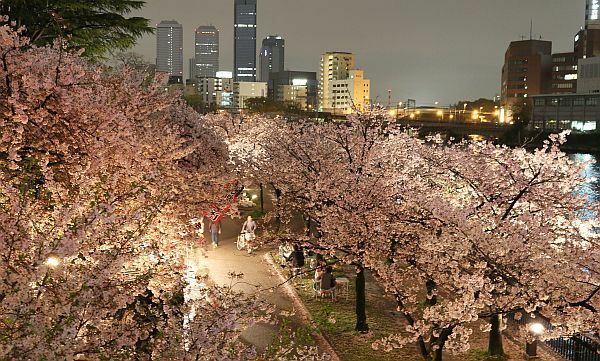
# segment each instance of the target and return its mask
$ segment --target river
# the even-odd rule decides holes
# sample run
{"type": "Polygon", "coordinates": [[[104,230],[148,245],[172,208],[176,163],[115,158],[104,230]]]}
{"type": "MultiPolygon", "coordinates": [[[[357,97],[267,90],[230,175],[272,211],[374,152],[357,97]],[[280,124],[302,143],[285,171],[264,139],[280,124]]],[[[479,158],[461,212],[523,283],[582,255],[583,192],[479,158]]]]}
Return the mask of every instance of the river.
{"type": "Polygon", "coordinates": [[[590,201],[596,202],[600,201],[600,154],[580,153],[574,153],[569,155],[572,160],[580,162],[584,162],[595,161],[596,163],[588,165],[585,170],[585,174],[586,178],[595,179],[589,183],[582,187],[581,191],[588,195],[590,201]]]}

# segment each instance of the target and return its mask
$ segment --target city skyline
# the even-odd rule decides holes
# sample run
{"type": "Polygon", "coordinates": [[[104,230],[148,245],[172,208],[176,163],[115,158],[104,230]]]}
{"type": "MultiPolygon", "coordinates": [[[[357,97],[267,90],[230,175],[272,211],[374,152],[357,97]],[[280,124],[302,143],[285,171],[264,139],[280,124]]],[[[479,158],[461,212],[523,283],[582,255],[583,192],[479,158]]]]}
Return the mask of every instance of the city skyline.
{"type": "MultiPolygon", "coordinates": [[[[275,32],[287,39],[286,69],[318,71],[320,55],[327,51],[352,51],[357,57],[357,67],[365,70],[373,82],[372,97],[381,103],[387,103],[387,89],[391,89],[393,101],[415,98],[420,105],[438,101],[442,104],[480,97],[491,97],[500,93],[500,78],[504,52],[510,41],[519,40],[521,35],[529,39],[529,25],[532,18],[534,37],[553,41],[553,52],[567,51],[572,47],[573,37],[579,28],[585,24],[585,1],[533,0],[523,3],[516,0],[507,0],[502,3],[470,0],[441,4],[406,1],[381,0],[367,4],[357,1],[332,0],[325,4],[312,0],[299,4],[289,1],[260,0],[258,4],[258,40],[275,32]],[[370,35],[361,35],[367,27],[370,35]],[[455,23],[462,23],[468,26],[457,27],[455,23]]],[[[184,49],[187,59],[194,50],[190,35],[199,24],[212,24],[221,31],[221,70],[233,70],[233,1],[205,1],[200,3],[189,0],[180,0],[177,7],[168,7],[158,0],[150,0],[144,9],[135,14],[150,18],[155,24],[164,19],[175,19],[184,25],[184,49]]],[[[152,62],[154,36],[146,36],[134,49],[152,62]]]]}

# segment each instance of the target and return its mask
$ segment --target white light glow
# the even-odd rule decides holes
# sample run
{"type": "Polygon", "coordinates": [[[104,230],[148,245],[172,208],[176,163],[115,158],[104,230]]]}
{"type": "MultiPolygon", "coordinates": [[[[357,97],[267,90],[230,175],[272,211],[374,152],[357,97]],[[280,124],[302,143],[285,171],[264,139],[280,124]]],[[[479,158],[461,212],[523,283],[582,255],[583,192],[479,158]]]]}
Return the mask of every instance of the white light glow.
{"type": "Polygon", "coordinates": [[[217,78],[225,79],[229,79],[233,78],[233,73],[229,71],[219,71],[215,73],[217,78]]]}
{"type": "Polygon", "coordinates": [[[57,257],[51,256],[47,258],[47,259],[45,262],[46,265],[52,268],[58,267],[60,265],[60,261],[57,257]]]}
{"type": "Polygon", "coordinates": [[[292,81],[292,85],[295,86],[306,86],[308,82],[308,80],[306,79],[293,79],[292,81]]]}
{"type": "Polygon", "coordinates": [[[540,323],[534,323],[529,326],[529,330],[535,335],[539,335],[543,333],[545,330],[545,326],[540,323]]]}

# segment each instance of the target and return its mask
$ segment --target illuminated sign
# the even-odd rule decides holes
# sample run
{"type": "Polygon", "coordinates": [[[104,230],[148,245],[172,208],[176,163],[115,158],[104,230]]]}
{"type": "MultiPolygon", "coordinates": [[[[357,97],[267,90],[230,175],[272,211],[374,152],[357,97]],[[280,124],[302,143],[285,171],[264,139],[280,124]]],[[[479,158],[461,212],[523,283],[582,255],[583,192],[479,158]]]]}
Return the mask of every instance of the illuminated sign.
{"type": "Polygon", "coordinates": [[[227,79],[231,79],[233,76],[232,72],[226,71],[219,71],[215,73],[217,78],[227,79]]]}
{"type": "Polygon", "coordinates": [[[307,79],[293,79],[292,81],[292,85],[295,86],[306,86],[308,81],[307,79]]]}

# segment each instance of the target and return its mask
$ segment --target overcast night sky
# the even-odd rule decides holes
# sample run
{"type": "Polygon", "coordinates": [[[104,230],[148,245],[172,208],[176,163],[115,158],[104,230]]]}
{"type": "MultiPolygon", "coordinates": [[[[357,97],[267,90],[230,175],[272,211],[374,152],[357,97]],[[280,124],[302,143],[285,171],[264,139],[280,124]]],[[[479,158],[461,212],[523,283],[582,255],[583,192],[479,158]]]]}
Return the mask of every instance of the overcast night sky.
{"type": "MultiPolygon", "coordinates": [[[[257,51],[263,38],[271,34],[279,34],[286,39],[286,70],[318,71],[320,55],[326,51],[347,51],[356,54],[357,66],[365,70],[365,76],[372,81],[372,98],[387,104],[387,89],[391,89],[394,101],[416,98],[418,104],[432,104],[435,100],[446,105],[460,100],[494,96],[500,92],[500,79],[504,53],[510,41],[519,40],[521,35],[529,36],[530,19],[534,19],[534,36],[553,41],[553,52],[572,51],[573,36],[584,23],[585,0],[307,0],[258,0],[258,32],[257,51]]],[[[220,30],[220,58],[222,70],[232,70],[233,56],[233,0],[147,0],[147,6],[137,14],[151,19],[152,25],[164,20],[177,20],[184,25],[185,60],[184,67],[188,71],[187,59],[193,56],[194,30],[198,25],[213,24],[220,30]]],[[[156,38],[152,35],[141,39],[134,50],[142,54],[150,61],[155,61],[156,38]]]]}

